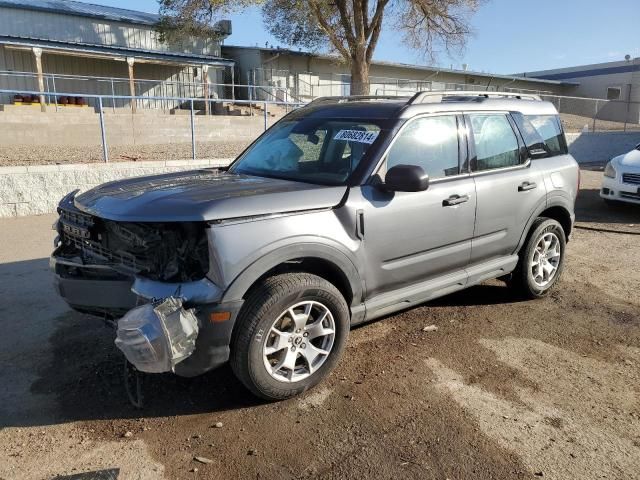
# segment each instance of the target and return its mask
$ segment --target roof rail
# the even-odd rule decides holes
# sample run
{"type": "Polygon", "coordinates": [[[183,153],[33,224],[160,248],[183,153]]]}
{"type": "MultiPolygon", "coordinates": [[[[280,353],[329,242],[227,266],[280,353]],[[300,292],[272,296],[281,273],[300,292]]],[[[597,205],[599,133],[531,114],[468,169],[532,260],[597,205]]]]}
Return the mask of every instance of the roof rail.
{"type": "Polygon", "coordinates": [[[541,97],[533,94],[526,94],[510,92],[502,92],[464,91],[452,91],[425,91],[416,93],[408,102],[408,104],[416,104],[423,103],[431,97],[440,97],[438,101],[442,101],[446,97],[467,97],[492,98],[511,98],[541,101],[541,97]]]}
{"type": "Polygon", "coordinates": [[[370,100],[403,100],[407,101],[410,99],[410,95],[405,96],[385,95],[355,95],[353,96],[327,96],[319,97],[311,101],[310,104],[313,104],[327,102],[338,102],[338,103],[355,101],[370,100]]]}

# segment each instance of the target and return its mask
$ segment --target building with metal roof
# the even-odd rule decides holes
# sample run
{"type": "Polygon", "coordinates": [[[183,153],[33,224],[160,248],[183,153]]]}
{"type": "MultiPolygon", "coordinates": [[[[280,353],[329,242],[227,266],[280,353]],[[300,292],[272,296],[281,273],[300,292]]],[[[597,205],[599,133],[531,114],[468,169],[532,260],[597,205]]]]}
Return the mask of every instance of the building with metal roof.
{"type": "Polygon", "coordinates": [[[640,58],[633,58],[629,55],[618,61],[574,66],[548,70],[527,72],[518,75],[530,78],[542,79],[576,83],[578,87],[573,90],[573,95],[604,100],[598,104],[603,106],[598,109],[598,118],[632,123],[636,124],[640,123],[640,58]]]}
{"type": "MultiPolygon", "coordinates": [[[[289,92],[297,100],[308,100],[319,96],[348,95],[350,88],[350,74],[348,66],[336,56],[279,48],[222,45],[222,54],[236,62],[237,77],[242,82],[253,86],[251,90],[255,98],[269,98],[273,88],[289,92]]],[[[505,75],[473,71],[466,69],[459,70],[432,66],[414,65],[374,60],[370,67],[370,95],[406,95],[422,90],[473,90],[488,91],[507,90],[536,93],[565,94],[578,84],[574,82],[552,79],[526,78],[516,75],[505,75]]]]}
{"type": "Polygon", "coordinates": [[[203,97],[209,94],[224,94],[216,86],[232,80],[234,61],[223,58],[220,51],[222,40],[231,33],[230,21],[222,21],[215,25],[215,35],[210,38],[194,38],[177,43],[164,41],[156,29],[159,15],[68,0],[0,0],[0,86],[6,89],[42,91],[47,94],[45,100],[55,99],[58,92],[113,95],[176,96],[203,97]]]}
{"type": "Polygon", "coordinates": [[[69,0],[0,0],[0,6],[3,7],[69,15],[112,21],[152,26],[156,23],[159,15],[126,9],[106,6],[69,0]]]}

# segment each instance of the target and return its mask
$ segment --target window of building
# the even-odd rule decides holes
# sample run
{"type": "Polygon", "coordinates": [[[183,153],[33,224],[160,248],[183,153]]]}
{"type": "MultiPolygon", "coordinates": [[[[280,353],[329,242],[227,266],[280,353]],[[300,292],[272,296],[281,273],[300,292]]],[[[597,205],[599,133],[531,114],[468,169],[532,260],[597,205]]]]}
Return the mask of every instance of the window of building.
{"type": "Polygon", "coordinates": [[[479,171],[502,168],[518,165],[520,161],[519,147],[517,138],[505,114],[470,114],[469,116],[476,155],[474,170],[479,171]]]}
{"type": "Polygon", "coordinates": [[[452,115],[444,116],[422,117],[411,121],[402,131],[391,147],[387,159],[387,170],[396,165],[416,165],[422,167],[431,179],[435,179],[459,174],[459,142],[456,117],[452,115]]]}
{"type": "Polygon", "coordinates": [[[607,99],[610,100],[619,100],[621,97],[621,88],[619,87],[608,87],[607,90],[607,99]]]}

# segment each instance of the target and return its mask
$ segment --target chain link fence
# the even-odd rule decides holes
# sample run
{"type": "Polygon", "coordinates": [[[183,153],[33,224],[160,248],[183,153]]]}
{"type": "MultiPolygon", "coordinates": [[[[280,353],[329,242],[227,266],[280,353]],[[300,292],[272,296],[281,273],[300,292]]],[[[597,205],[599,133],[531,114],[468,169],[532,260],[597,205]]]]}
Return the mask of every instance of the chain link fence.
{"type": "Polygon", "coordinates": [[[566,132],[595,132],[618,131],[640,131],[640,102],[588,98],[552,95],[541,95],[542,99],[553,103],[560,114],[566,132]]]}
{"type": "MultiPolygon", "coordinates": [[[[34,99],[44,96],[46,101],[13,106],[10,111],[0,112],[0,166],[76,163],[89,163],[99,161],[190,160],[235,157],[249,143],[291,109],[303,105],[298,103],[286,103],[275,101],[252,101],[237,99],[209,99],[182,97],[146,97],[79,94],[66,92],[59,95],[75,99],[67,105],[47,105],[45,96],[36,90],[21,92],[22,97],[34,99]],[[131,114],[132,108],[111,109],[108,105],[113,100],[130,105],[137,105],[148,100],[160,102],[169,101],[185,107],[175,111],[169,115],[160,110],[138,109],[135,116],[131,114]],[[232,107],[227,111],[215,111],[223,104],[232,107]],[[47,115],[38,115],[41,110],[47,115]]],[[[0,89],[0,95],[14,95],[14,91],[0,89]]]]}
{"type": "MultiPolygon", "coordinates": [[[[247,82],[257,81],[262,84],[211,84],[142,80],[135,80],[136,96],[128,96],[129,80],[97,77],[64,77],[64,81],[74,89],[60,94],[59,86],[63,77],[45,76],[44,92],[39,92],[34,74],[25,74],[31,88],[27,91],[12,85],[19,73],[0,72],[0,105],[5,105],[0,120],[0,165],[70,162],[82,162],[88,155],[92,161],[117,160],[183,159],[219,156],[233,156],[264,129],[289,111],[320,96],[349,94],[349,84],[339,82],[335,74],[314,85],[312,79],[299,74],[290,76],[288,71],[264,70],[248,77],[247,82]],[[68,114],[42,117],[32,115],[39,110],[41,98],[48,112],[68,114]],[[23,102],[32,108],[21,108],[15,105],[22,94],[30,100],[23,102]],[[62,97],[67,97],[68,104],[61,104],[62,97]],[[159,89],[162,95],[150,95],[159,89]],[[181,95],[169,95],[174,90],[181,95]],[[133,111],[143,115],[129,115],[133,111]]],[[[507,92],[535,94],[556,105],[567,133],[598,132],[640,132],[640,102],[555,95],[544,91],[503,88],[507,92]]],[[[411,96],[418,91],[459,91],[463,90],[496,92],[497,88],[465,84],[405,81],[371,77],[371,95],[411,96]]]]}

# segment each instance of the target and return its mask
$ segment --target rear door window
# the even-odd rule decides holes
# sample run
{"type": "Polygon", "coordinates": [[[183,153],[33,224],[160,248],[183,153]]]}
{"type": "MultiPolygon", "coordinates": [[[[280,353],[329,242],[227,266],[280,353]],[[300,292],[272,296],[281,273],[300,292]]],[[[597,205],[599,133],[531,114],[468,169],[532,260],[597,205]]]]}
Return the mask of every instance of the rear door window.
{"type": "Polygon", "coordinates": [[[517,137],[506,114],[495,113],[481,114],[469,114],[468,118],[471,126],[471,135],[475,148],[476,157],[472,167],[474,171],[483,171],[516,166],[521,163],[521,159],[517,137]]]}

